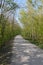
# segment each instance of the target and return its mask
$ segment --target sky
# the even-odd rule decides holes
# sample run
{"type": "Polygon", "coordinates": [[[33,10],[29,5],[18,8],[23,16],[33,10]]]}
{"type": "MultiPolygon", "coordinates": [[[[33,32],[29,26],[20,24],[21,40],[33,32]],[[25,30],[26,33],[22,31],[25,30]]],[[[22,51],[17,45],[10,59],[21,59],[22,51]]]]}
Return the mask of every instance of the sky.
{"type": "Polygon", "coordinates": [[[20,24],[21,28],[23,28],[23,24],[21,23],[20,22],[19,17],[19,13],[21,9],[25,9],[26,4],[26,0],[14,0],[19,6],[20,8],[16,10],[16,12],[15,17],[18,23],[20,24]]]}
{"type": "MultiPolygon", "coordinates": [[[[22,9],[26,10],[26,1],[28,0],[14,0],[20,7],[20,8],[16,10],[16,15],[15,15],[17,22],[21,25],[19,26],[23,27],[22,24],[23,23],[20,23],[19,17],[19,13],[20,9],[22,9]]],[[[34,8],[35,10],[39,8],[37,6],[38,5],[42,5],[41,4],[40,0],[39,2],[37,1],[37,5],[36,4],[34,8]]],[[[35,0],[32,0],[33,4],[35,0]]]]}
{"type": "Polygon", "coordinates": [[[25,6],[26,2],[26,0],[14,0],[17,4],[21,6],[25,6]]]}
{"type": "Polygon", "coordinates": [[[21,7],[16,10],[16,16],[20,15],[19,14],[19,12],[21,9],[25,9],[26,4],[26,0],[13,0],[19,5],[17,6],[21,7]]]}
{"type": "MultiPolygon", "coordinates": [[[[21,9],[27,10],[26,9],[26,1],[28,0],[14,0],[19,6],[20,8],[16,10],[16,12],[15,17],[17,21],[20,25],[22,28],[22,23],[20,23],[19,18],[19,13],[21,9]]],[[[41,3],[39,2],[36,4],[41,5],[41,3]]],[[[35,9],[37,9],[37,5],[35,5],[35,9]]],[[[34,2],[36,0],[32,0],[34,4],[34,2]]]]}
{"type": "MultiPolygon", "coordinates": [[[[20,15],[19,14],[20,9],[25,9],[26,11],[26,3],[27,5],[26,1],[28,0],[14,0],[20,7],[16,12],[16,16],[20,15]]],[[[42,4],[41,3],[40,0],[37,0],[37,4],[34,8],[34,9],[38,9],[38,8],[37,6],[38,4],[38,6],[42,4]]],[[[32,0],[33,4],[35,0],[32,0]]]]}
{"type": "MultiPolygon", "coordinates": [[[[22,27],[24,26],[22,25],[24,24],[20,23],[19,18],[19,13],[20,9],[24,8],[22,9],[24,9],[26,5],[26,0],[14,0],[14,2],[16,2],[20,8],[16,10],[16,12],[15,17],[17,21],[20,25],[22,27]]],[[[1,8],[0,11],[1,13],[1,8]]]]}

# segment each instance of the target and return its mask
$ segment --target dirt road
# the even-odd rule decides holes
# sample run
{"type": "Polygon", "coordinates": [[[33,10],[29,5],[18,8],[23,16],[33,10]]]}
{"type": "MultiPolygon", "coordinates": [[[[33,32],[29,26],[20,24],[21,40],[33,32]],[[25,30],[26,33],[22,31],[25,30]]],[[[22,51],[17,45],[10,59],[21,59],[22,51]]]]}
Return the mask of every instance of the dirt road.
{"type": "Polygon", "coordinates": [[[18,37],[17,35],[13,41],[12,54],[13,54],[11,60],[11,65],[43,65],[43,50],[39,49],[38,47],[33,44],[32,44],[26,40],[24,39],[23,38],[21,35],[18,35],[18,37]]]}

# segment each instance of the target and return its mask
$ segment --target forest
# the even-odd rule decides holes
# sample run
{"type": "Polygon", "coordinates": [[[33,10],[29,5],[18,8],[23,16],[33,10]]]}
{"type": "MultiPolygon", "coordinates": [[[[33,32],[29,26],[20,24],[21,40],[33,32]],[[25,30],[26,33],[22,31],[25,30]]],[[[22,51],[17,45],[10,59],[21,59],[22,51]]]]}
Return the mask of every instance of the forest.
{"type": "MultiPolygon", "coordinates": [[[[19,19],[20,21],[23,24],[23,29],[19,26],[19,24],[17,24],[15,19],[15,12],[17,8],[20,8],[17,3],[14,2],[14,0],[0,0],[0,47],[3,46],[8,41],[15,37],[16,35],[19,35],[19,34],[22,35],[24,39],[28,40],[34,44],[35,44],[41,48],[43,48],[43,0],[36,0],[33,2],[33,0],[28,0],[26,2],[27,5],[26,5],[26,11],[23,9],[20,10],[20,13],[19,13],[20,15],[19,19]],[[9,20],[9,16],[14,15],[12,16],[12,20],[9,20]],[[10,14],[12,14],[10,15],[10,14]]],[[[11,19],[11,18],[10,18],[11,19]]]]}
{"type": "Polygon", "coordinates": [[[43,65],[43,0],[0,0],[0,65],[43,65]]]}
{"type": "MultiPolygon", "coordinates": [[[[17,20],[14,20],[14,13],[16,8],[18,8],[18,5],[16,3],[15,4],[13,0],[3,0],[5,1],[1,0],[0,1],[0,11],[1,9],[0,18],[0,47],[4,45],[5,45],[5,43],[12,39],[14,37],[18,34],[19,34],[20,30],[20,28],[18,24],[14,22],[17,20]],[[10,13],[13,14],[12,18],[13,18],[10,22],[9,17],[10,15],[11,17],[10,13]]],[[[10,19],[11,19],[11,18],[10,17],[10,19]]]]}
{"type": "Polygon", "coordinates": [[[20,20],[24,25],[24,29],[22,31],[22,36],[26,39],[33,43],[34,44],[38,45],[40,48],[43,48],[43,1],[41,0],[35,0],[33,3],[32,0],[28,0],[27,3],[27,11],[22,10],[20,13],[21,17],[20,16],[20,20]]]}

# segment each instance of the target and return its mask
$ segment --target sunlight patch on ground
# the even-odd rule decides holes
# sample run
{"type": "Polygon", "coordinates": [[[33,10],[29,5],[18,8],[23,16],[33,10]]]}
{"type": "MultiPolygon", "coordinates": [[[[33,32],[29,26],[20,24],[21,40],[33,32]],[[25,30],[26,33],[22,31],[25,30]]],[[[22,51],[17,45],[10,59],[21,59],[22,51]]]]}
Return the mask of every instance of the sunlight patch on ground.
{"type": "Polygon", "coordinates": [[[24,52],[29,53],[31,52],[27,49],[25,50],[24,51],[24,52]]]}
{"type": "Polygon", "coordinates": [[[39,57],[42,57],[43,59],[43,54],[39,54],[35,56],[39,57]]]}
{"type": "Polygon", "coordinates": [[[20,45],[26,46],[30,45],[28,44],[22,44],[20,45]]]}
{"type": "Polygon", "coordinates": [[[30,56],[21,56],[21,62],[29,62],[28,59],[30,59],[30,56]]]}
{"type": "Polygon", "coordinates": [[[29,65],[27,64],[22,64],[25,65],[29,65]]]}

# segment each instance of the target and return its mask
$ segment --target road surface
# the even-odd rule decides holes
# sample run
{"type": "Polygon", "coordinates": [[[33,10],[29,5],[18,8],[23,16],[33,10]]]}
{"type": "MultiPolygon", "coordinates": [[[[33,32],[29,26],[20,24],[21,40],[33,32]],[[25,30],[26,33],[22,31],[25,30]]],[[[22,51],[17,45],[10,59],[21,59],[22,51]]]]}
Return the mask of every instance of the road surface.
{"type": "MultiPolygon", "coordinates": [[[[12,54],[9,60],[8,61],[10,60],[10,63],[8,64],[4,64],[7,65],[43,65],[43,50],[42,50],[35,45],[30,43],[30,42],[24,39],[23,38],[21,35],[19,35],[15,37],[12,43],[12,50],[8,52],[8,54],[11,53],[12,53],[12,54]]],[[[9,54],[7,58],[8,60],[9,56],[9,54]]],[[[7,62],[7,61],[6,60],[6,62],[7,62]]],[[[0,65],[1,65],[1,64],[0,63],[0,65]]]]}
{"type": "Polygon", "coordinates": [[[43,65],[43,50],[39,49],[38,47],[33,44],[32,44],[26,40],[25,39],[24,40],[22,36],[18,35],[19,36],[16,36],[14,41],[12,50],[13,56],[12,57],[12,61],[11,65],[43,65]],[[16,53],[16,56],[13,54],[16,53]],[[14,58],[15,58],[15,59],[14,60],[14,58]]]}

